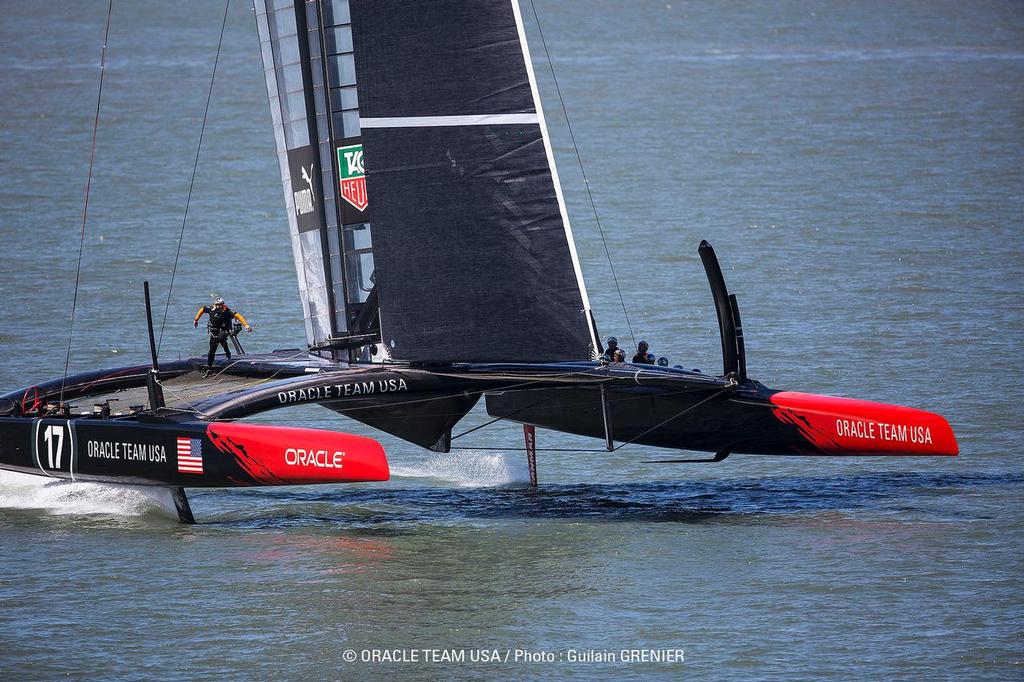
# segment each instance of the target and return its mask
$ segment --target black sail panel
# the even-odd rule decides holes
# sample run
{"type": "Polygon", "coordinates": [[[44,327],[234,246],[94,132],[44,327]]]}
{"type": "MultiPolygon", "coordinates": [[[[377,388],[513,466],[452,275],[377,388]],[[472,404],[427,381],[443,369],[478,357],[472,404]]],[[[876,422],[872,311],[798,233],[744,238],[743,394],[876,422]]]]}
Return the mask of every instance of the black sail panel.
{"type": "Polygon", "coordinates": [[[362,118],[517,113],[535,113],[535,106],[510,0],[459,1],[439,0],[412,2],[397,0],[356,0],[351,3],[360,98],[360,113],[362,118]]]}
{"type": "Polygon", "coordinates": [[[367,190],[373,201],[374,253],[382,339],[393,359],[423,362],[551,361],[592,357],[596,344],[589,321],[589,307],[547,137],[517,4],[509,0],[436,0],[413,3],[397,0],[352,0],[350,6],[367,190]]]}
{"type": "Polygon", "coordinates": [[[538,125],[488,126],[364,130],[364,142],[375,158],[368,179],[374,196],[387,198],[375,204],[376,273],[384,343],[394,342],[392,357],[424,361],[480,361],[545,360],[587,357],[590,340],[576,279],[566,255],[565,236],[547,169],[547,161],[538,125]]]}

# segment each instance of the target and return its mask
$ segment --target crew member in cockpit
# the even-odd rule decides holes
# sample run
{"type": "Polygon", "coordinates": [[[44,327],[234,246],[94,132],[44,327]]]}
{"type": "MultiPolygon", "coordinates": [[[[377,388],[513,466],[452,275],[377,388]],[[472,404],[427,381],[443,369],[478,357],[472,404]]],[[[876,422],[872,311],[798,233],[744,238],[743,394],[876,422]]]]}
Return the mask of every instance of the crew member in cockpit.
{"type": "Polygon", "coordinates": [[[633,363],[642,364],[655,364],[654,356],[649,353],[649,345],[645,340],[641,340],[637,346],[637,351],[632,360],[633,363]]]}
{"type": "Polygon", "coordinates": [[[615,355],[616,351],[619,350],[616,337],[612,336],[607,339],[606,344],[607,347],[601,359],[607,362],[615,362],[615,355]]]}
{"type": "Polygon", "coordinates": [[[218,344],[223,347],[227,360],[232,359],[227,339],[231,333],[234,320],[238,320],[249,333],[254,330],[242,315],[231,309],[227,306],[223,298],[217,297],[213,305],[204,305],[199,309],[194,318],[194,327],[198,327],[199,320],[205,314],[209,315],[208,326],[208,332],[210,336],[206,377],[212,372],[214,359],[218,344]]]}

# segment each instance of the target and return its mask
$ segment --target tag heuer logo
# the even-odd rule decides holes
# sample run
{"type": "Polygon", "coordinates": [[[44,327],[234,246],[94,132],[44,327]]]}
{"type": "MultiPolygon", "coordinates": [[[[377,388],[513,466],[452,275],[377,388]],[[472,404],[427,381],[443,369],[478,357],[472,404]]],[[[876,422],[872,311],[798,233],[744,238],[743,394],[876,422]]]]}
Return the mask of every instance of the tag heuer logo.
{"type": "Polygon", "coordinates": [[[366,210],[368,203],[363,162],[363,155],[362,144],[337,148],[340,191],[343,199],[360,211],[366,210]]]}

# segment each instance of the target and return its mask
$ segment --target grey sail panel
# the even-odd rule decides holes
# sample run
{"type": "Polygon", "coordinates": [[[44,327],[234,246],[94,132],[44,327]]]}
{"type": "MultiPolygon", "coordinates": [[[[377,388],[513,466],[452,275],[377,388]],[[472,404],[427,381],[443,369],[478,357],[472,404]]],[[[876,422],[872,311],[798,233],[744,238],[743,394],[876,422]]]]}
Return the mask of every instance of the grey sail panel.
{"type": "Polygon", "coordinates": [[[332,333],[328,275],[325,270],[323,233],[323,190],[317,152],[310,135],[310,114],[306,95],[309,85],[309,69],[301,49],[299,25],[293,2],[269,2],[265,0],[254,0],[254,6],[288,217],[292,246],[303,309],[307,338],[311,344],[328,338],[332,333]]]}
{"type": "MultiPolygon", "coordinates": [[[[297,275],[309,344],[319,346],[368,331],[352,327],[353,321],[367,319],[365,305],[373,286],[373,259],[368,200],[362,173],[362,151],[348,0],[253,0],[279,159],[297,275]]],[[[352,356],[363,357],[364,353],[353,347],[352,356]]],[[[376,319],[362,327],[375,327],[376,319]]]]}
{"type": "Polygon", "coordinates": [[[547,137],[517,4],[509,0],[405,2],[398,0],[351,0],[352,24],[367,190],[373,198],[374,250],[382,338],[394,359],[422,362],[554,361],[592,357],[596,344],[589,318],[589,307],[547,137]]]}

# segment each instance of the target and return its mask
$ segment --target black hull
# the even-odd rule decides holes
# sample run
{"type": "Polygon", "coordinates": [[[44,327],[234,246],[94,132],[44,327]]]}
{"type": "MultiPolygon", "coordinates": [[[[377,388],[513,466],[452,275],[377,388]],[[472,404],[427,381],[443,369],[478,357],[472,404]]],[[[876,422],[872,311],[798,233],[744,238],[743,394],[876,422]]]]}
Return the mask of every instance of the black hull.
{"type": "MultiPolygon", "coordinates": [[[[864,401],[771,390],[756,382],[709,376],[680,369],[622,363],[469,364],[441,366],[414,366],[398,364],[342,364],[303,354],[286,353],[247,357],[220,368],[210,391],[178,408],[122,412],[115,424],[171,424],[168,428],[181,428],[188,424],[214,424],[292,405],[317,404],[423,447],[445,452],[450,446],[451,428],[485,395],[491,416],[593,438],[675,449],[773,455],[956,455],[958,450],[951,428],[942,417],[925,411],[864,401]]],[[[79,399],[144,386],[148,367],[142,366],[73,376],[68,379],[64,394],[79,399]]],[[[160,376],[166,381],[189,381],[200,359],[172,363],[160,376]]],[[[26,388],[3,396],[0,413],[17,414],[33,391],[26,388]]],[[[180,485],[180,478],[162,477],[163,484],[180,485]]],[[[56,382],[48,382],[42,390],[52,396],[56,382]]]]}
{"type": "Polygon", "coordinates": [[[604,393],[607,404],[607,431],[600,387],[565,387],[525,392],[500,392],[487,395],[487,411],[492,416],[583,436],[603,439],[609,435],[611,441],[685,450],[755,454],[811,454],[808,444],[796,426],[779,421],[768,398],[771,392],[754,388],[734,391],[718,390],[691,390],[669,391],[639,387],[606,389],[604,393]]]}
{"type": "Polygon", "coordinates": [[[22,418],[0,417],[0,468],[28,474],[75,481],[173,487],[237,487],[388,480],[387,464],[381,446],[372,439],[326,431],[245,424],[155,423],[85,418],[22,418]]]}

